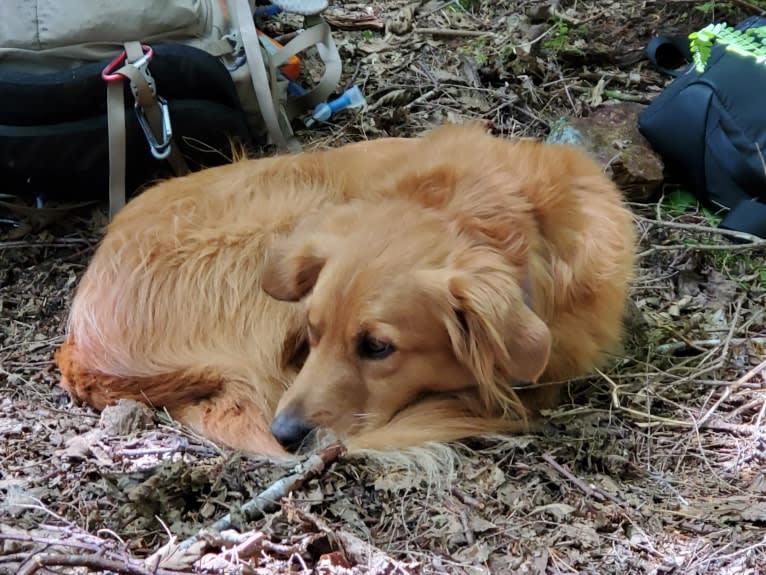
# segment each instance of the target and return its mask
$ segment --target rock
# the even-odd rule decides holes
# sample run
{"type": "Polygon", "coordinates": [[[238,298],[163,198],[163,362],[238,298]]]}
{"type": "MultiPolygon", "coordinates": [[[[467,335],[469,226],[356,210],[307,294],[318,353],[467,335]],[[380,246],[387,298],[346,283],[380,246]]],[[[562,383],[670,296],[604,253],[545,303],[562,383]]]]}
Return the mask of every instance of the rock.
{"type": "Polygon", "coordinates": [[[622,189],[628,201],[645,202],[655,197],[664,179],[664,166],[660,157],[638,130],[638,116],[645,106],[630,102],[621,102],[614,104],[605,104],[596,109],[591,116],[582,118],[563,118],[555,125],[547,139],[549,143],[572,144],[583,148],[605,166],[605,172],[622,189]]]}
{"type": "Polygon", "coordinates": [[[67,442],[64,449],[56,452],[63,458],[70,461],[85,461],[92,455],[91,446],[91,442],[94,441],[94,437],[88,434],[71,437],[67,442]]]}
{"type": "Polygon", "coordinates": [[[131,400],[121,400],[112,406],[108,406],[102,411],[100,421],[101,427],[106,434],[112,436],[117,436],[128,435],[132,432],[147,428],[152,425],[153,419],[153,412],[149,407],[142,403],[131,400]]]}

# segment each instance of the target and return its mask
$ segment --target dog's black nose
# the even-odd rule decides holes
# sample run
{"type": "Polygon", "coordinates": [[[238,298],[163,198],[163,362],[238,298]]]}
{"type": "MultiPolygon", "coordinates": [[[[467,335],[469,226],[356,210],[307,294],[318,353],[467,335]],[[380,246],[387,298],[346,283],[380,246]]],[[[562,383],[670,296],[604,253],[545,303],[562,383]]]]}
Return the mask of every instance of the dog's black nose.
{"type": "Polygon", "coordinates": [[[273,435],[282,446],[288,451],[293,452],[299,448],[306,437],[313,429],[299,413],[284,410],[277,414],[271,425],[271,431],[273,435]]]}

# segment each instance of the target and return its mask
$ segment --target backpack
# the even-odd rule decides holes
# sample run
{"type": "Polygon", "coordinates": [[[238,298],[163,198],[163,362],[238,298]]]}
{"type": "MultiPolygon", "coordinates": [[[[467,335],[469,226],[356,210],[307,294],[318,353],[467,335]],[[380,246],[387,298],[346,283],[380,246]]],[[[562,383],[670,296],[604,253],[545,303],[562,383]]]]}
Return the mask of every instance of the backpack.
{"type": "Polygon", "coordinates": [[[661,70],[668,71],[659,57],[663,49],[666,54],[680,53],[684,60],[694,59],[650,105],[639,116],[639,130],[664,160],[667,170],[689,189],[703,204],[723,210],[725,214],[719,227],[766,238],[766,116],[762,99],[766,89],[766,18],[754,17],[743,21],[733,29],[721,24],[712,25],[691,35],[680,44],[678,38],[656,37],[648,47],[648,56],[661,70]]]}
{"type": "Polygon", "coordinates": [[[6,0],[0,4],[0,178],[4,192],[36,201],[39,207],[49,200],[100,200],[108,188],[110,219],[140,187],[159,177],[176,176],[227,162],[241,150],[261,152],[268,145],[280,151],[301,151],[292,129],[292,120],[326,100],[339,84],[342,65],[327,22],[321,16],[328,0],[282,0],[260,5],[253,0],[144,0],[87,2],[83,0],[6,0]],[[281,12],[292,12],[304,21],[291,40],[280,43],[264,34],[257,23],[281,12]],[[325,66],[320,80],[309,87],[302,85],[300,54],[313,47],[325,66]]]}

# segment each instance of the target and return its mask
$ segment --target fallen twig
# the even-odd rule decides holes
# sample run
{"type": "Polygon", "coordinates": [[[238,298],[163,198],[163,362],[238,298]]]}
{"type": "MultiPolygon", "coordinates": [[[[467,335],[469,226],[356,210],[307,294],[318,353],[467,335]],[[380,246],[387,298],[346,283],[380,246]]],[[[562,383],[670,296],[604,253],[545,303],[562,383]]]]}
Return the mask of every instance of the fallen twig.
{"type": "MultiPolygon", "coordinates": [[[[722,421],[708,421],[697,427],[713,431],[720,431],[730,433],[745,435],[753,435],[759,432],[763,432],[763,428],[753,424],[742,424],[730,423],[722,421]]],[[[692,425],[687,426],[692,428],[692,425]]]]}
{"type": "MultiPolygon", "coordinates": [[[[715,348],[724,343],[722,339],[717,338],[705,340],[695,340],[687,342],[672,342],[660,345],[655,348],[655,352],[659,354],[668,354],[692,348],[715,348]]],[[[738,345],[747,343],[766,344],[766,337],[755,337],[751,338],[732,338],[730,344],[738,345]]]]}
{"type": "Polygon", "coordinates": [[[576,486],[587,496],[601,501],[605,501],[605,496],[591,487],[583,481],[578,478],[564,466],[560,464],[548,454],[543,454],[541,458],[550,465],[560,474],[576,486]]]}
{"type": "Polygon", "coordinates": [[[755,421],[754,426],[756,429],[760,429],[765,415],[766,415],[766,402],[761,398],[762,404],[757,417],[755,421]]]}
{"type": "Polygon", "coordinates": [[[704,415],[697,420],[696,424],[699,426],[703,425],[713,414],[727,398],[743,384],[746,383],[766,368],[766,360],[764,360],[730,385],[725,388],[723,393],[720,398],[716,401],[704,415]]]}
{"type": "Polygon", "coordinates": [[[435,36],[454,37],[494,37],[496,36],[495,32],[472,30],[455,29],[445,28],[415,28],[414,32],[418,34],[435,36]]]}
{"type": "Polygon", "coordinates": [[[459,500],[463,503],[472,507],[479,509],[484,509],[485,507],[484,503],[455,488],[452,490],[452,494],[459,500]]]}
{"type": "Polygon", "coordinates": [[[326,534],[319,534],[307,535],[298,542],[291,545],[275,543],[265,538],[262,532],[251,532],[242,534],[232,531],[226,531],[212,535],[207,539],[211,545],[222,548],[222,552],[215,554],[211,553],[200,558],[199,563],[200,567],[211,570],[233,564],[238,561],[247,560],[258,557],[263,551],[275,555],[285,557],[298,557],[302,559],[302,555],[307,553],[308,546],[319,538],[325,538],[326,534]]]}
{"type": "Polygon", "coordinates": [[[320,530],[336,540],[341,546],[345,554],[355,563],[367,566],[369,574],[392,575],[411,575],[409,569],[417,568],[417,563],[405,564],[395,560],[382,551],[350,533],[331,527],[317,516],[299,508],[294,508],[293,511],[320,530]]]}
{"type": "Polygon", "coordinates": [[[438,88],[434,88],[424,93],[407,104],[403,108],[404,110],[408,110],[431,99],[438,94],[440,90],[438,88]]]}
{"type": "Polygon", "coordinates": [[[459,515],[460,520],[463,528],[466,540],[467,545],[471,546],[475,544],[476,539],[473,530],[470,525],[468,515],[465,510],[462,510],[459,515]]]}
{"type": "Polygon", "coordinates": [[[78,239],[62,239],[50,241],[43,241],[39,242],[23,240],[16,240],[0,242],[0,250],[9,249],[16,249],[20,248],[24,249],[39,248],[67,248],[78,245],[85,245],[90,246],[94,243],[88,240],[78,239]]]}
{"type": "MultiPolygon", "coordinates": [[[[137,560],[124,551],[110,549],[113,543],[87,533],[77,533],[70,538],[64,537],[56,538],[35,536],[20,532],[16,533],[0,533],[0,540],[13,541],[44,546],[46,552],[15,553],[15,558],[25,560],[18,568],[17,575],[31,575],[46,567],[85,567],[91,570],[110,571],[127,575],[178,575],[176,571],[161,569],[151,571],[143,568],[137,560]],[[65,553],[62,549],[78,550],[77,554],[65,553]]],[[[47,529],[53,526],[43,526],[47,529]]],[[[65,528],[60,530],[66,532],[65,528]]]]}
{"type": "Polygon", "coordinates": [[[0,540],[15,541],[23,543],[32,543],[42,545],[48,548],[59,546],[66,547],[72,549],[77,549],[95,552],[100,548],[92,543],[75,540],[70,540],[62,538],[55,538],[41,537],[17,533],[0,533],[0,540]]]}
{"type": "Polygon", "coordinates": [[[381,31],[385,31],[385,23],[374,16],[325,16],[325,19],[331,27],[339,30],[350,31],[372,30],[381,31]]]}
{"type": "MultiPolygon", "coordinates": [[[[254,498],[244,504],[238,511],[246,521],[251,521],[277,509],[281,499],[302,486],[305,482],[318,475],[329,465],[334,462],[345,453],[345,448],[339,444],[333,444],[308,458],[305,462],[299,465],[296,472],[277,481],[254,498]]],[[[179,549],[184,550],[199,542],[209,532],[220,532],[232,527],[233,519],[232,514],[227,514],[207,528],[179,544],[179,549]]]]}
{"type": "MultiPolygon", "coordinates": [[[[641,426],[663,425],[671,427],[677,427],[689,429],[693,428],[744,434],[753,434],[762,430],[755,425],[747,424],[737,424],[720,421],[689,421],[667,418],[629,408],[622,406],[619,398],[618,391],[620,386],[611,378],[600,370],[596,372],[607,381],[612,387],[611,395],[613,407],[624,413],[635,417],[644,420],[645,423],[636,423],[636,425],[641,426]]],[[[746,383],[738,381],[729,385],[744,385],[746,383]]]]}
{"type": "Polygon", "coordinates": [[[559,463],[549,454],[543,454],[541,458],[550,465],[560,474],[581,490],[587,496],[602,502],[608,499],[619,506],[627,509],[628,505],[616,497],[600,489],[589,485],[574,475],[566,466],[559,463]]]}
{"type": "Polygon", "coordinates": [[[766,240],[759,240],[761,241],[739,244],[678,244],[654,245],[638,254],[637,258],[643,258],[656,252],[688,250],[697,251],[706,251],[710,252],[719,251],[742,252],[751,251],[758,251],[766,249],[766,240]]]}
{"type": "MultiPolygon", "coordinates": [[[[649,103],[650,99],[646,95],[625,93],[619,90],[606,89],[602,93],[609,98],[617,100],[642,103],[649,103]]],[[[584,93],[588,93],[592,91],[591,87],[572,85],[568,87],[568,88],[574,91],[584,93]]]]}
{"type": "Polygon", "coordinates": [[[730,328],[725,339],[724,338],[723,348],[715,365],[723,366],[727,360],[732,341],[739,324],[742,308],[747,296],[746,294],[742,294],[737,300],[730,328]]]}
{"type": "MultiPolygon", "coordinates": [[[[139,561],[131,556],[127,552],[110,549],[113,542],[105,540],[87,533],[77,533],[68,537],[52,538],[18,533],[0,533],[0,540],[13,541],[44,546],[45,551],[18,553],[13,558],[22,560],[16,575],[31,575],[46,567],[84,567],[92,570],[109,571],[126,575],[177,575],[178,572],[166,569],[148,570],[141,566],[139,561]],[[76,554],[64,553],[63,549],[77,550],[76,554]]],[[[40,526],[49,530],[58,526],[40,526]]],[[[58,529],[66,534],[67,529],[58,529]]],[[[2,563],[9,562],[7,556],[2,563]]]]}
{"type": "Polygon", "coordinates": [[[125,558],[113,559],[97,555],[78,555],[50,553],[41,553],[31,557],[19,570],[17,575],[33,575],[39,570],[46,567],[84,567],[90,570],[109,571],[125,575],[182,575],[181,572],[162,569],[149,570],[130,562],[125,558]]]}
{"type": "Polygon", "coordinates": [[[753,243],[758,243],[766,241],[764,239],[749,233],[697,224],[692,224],[653,219],[640,215],[636,215],[638,220],[651,226],[660,227],[714,234],[734,238],[753,243]]]}
{"type": "Polygon", "coordinates": [[[758,6],[748,1],[744,0],[732,0],[732,3],[740,6],[741,7],[760,15],[766,15],[766,11],[758,6]]]}

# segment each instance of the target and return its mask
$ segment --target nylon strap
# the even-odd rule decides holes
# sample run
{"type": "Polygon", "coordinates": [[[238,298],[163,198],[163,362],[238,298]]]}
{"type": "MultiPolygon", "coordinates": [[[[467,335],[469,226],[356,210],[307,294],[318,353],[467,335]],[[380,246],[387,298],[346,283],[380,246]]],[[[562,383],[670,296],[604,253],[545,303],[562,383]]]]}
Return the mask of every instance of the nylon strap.
{"type": "Polygon", "coordinates": [[[253,17],[248,0],[233,0],[233,10],[239,32],[239,38],[245,50],[248,68],[255,93],[259,106],[259,110],[273,142],[281,149],[289,149],[287,138],[283,132],[279,120],[277,111],[279,107],[278,100],[276,96],[276,77],[269,78],[264,60],[253,17]]]}
{"type": "Polygon", "coordinates": [[[303,95],[289,100],[286,105],[286,114],[289,119],[293,119],[307,109],[313,108],[318,104],[325,101],[335,89],[341,77],[342,66],[340,57],[332,36],[329,24],[319,17],[310,18],[312,25],[306,29],[271,56],[270,63],[273,73],[292,56],[314,45],[318,47],[320,54],[325,66],[324,74],[318,84],[310,91],[303,95]]]}
{"type": "MultiPolygon", "coordinates": [[[[107,82],[107,109],[109,160],[109,220],[111,221],[126,202],[125,178],[126,174],[126,134],[124,88],[122,82],[107,82]]],[[[126,64],[115,72],[129,80],[137,105],[142,108],[152,131],[158,139],[162,137],[162,114],[155,95],[156,90],[150,75],[143,72],[132,64],[144,56],[140,42],[131,41],[124,44],[126,55],[126,64]]],[[[174,173],[178,176],[187,174],[191,171],[171,138],[168,161],[174,173]]]]}
{"type": "Polygon", "coordinates": [[[107,89],[108,152],[109,160],[109,222],[113,219],[116,214],[125,204],[126,145],[125,140],[125,112],[123,86],[121,82],[107,82],[107,89]]]}
{"type": "MultiPolygon", "coordinates": [[[[137,103],[144,111],[155,138],[160,139],[162,135],[162,114],[156,96],[156,89],[150,75],[146,74],[131,64],[127,64],[115,72],[129,79],[137,103]]],[[[170,147],[171,151],[168,161],[174,173],[178,176],[187,174],[191,171],[176,146],[175,141],[171,139],[170,147]]],[[[143,53],[140,42],[125,42],[125,48],[128,62],[134,62],[143,57],[143,53]]]]}

